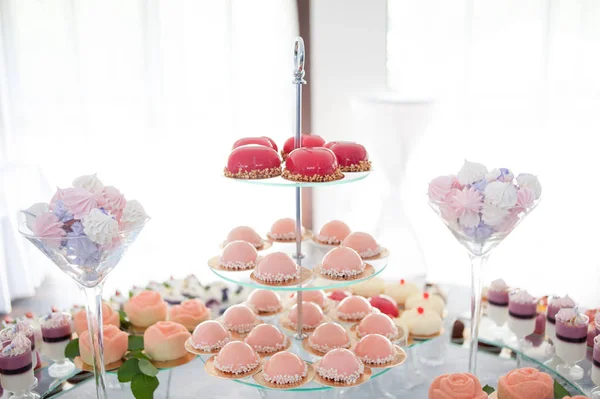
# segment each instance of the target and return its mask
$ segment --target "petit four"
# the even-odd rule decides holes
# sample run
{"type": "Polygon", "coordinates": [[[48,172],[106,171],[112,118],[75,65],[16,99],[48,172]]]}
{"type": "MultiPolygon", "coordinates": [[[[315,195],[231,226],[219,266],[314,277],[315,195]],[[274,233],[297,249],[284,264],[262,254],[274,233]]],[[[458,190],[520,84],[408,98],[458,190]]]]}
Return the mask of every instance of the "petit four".
{"type": "Polygon", "coordinates": [[[280,385],[293,384],[300,382],[307,377],[307,364],[299,358],[296,354],[289,352],[281,352],[272,356],[265,364],[263,371],[263,377],[267,382],[280,385]]]}
{"type": "Polygon", "coordinates": [[[185,346],[185,342],[192,336],[187,328],[180,324],[169,321],[160,321],[147,328],[144,334],[144,347],[145,353],[155,361],[170,361],[184,357],[187,353],[185,346]]]}
{"type": "Polygon", "coordinates": [[[533,368],[521,368],[510,371],[507,375],[499,377],[498,384],[497,395],[498,399],[519,399],[523,398],[550,399],[554,399],[554,380],[549,374],[541,372],[533,368]]]}
{"type": "Polygon", "coordinates": [[[567,364],[573,364],[584,359],[587,351],[587,341],[588,325],[589,321],[588,317],[581,313],[576,312],[574,308],[563,308],[556,314],[555,335],[556,339],[553,342],[556,354],[567,364]]]}
{"type": "Polygon", "coordinates": [[[508,318],[509,288],[503,279],[497,279],[491,283],[487,293],[488,302],[487,311],[488,316],[499,326],[503,325],[507,322],[508,318]]]}
{"type": "MultiPolygon", "coordinates": [[[[325,140],[321,136],[309,134],[301,134],[300,148],[304,147],[306,148],[319,147],[323,147],[325,144],[325,140]]],[[[285,161],[287,157],[295,148],[295,136],[292,136],[285,141],[283,148],[281,152],[282,159],[285,161]]]]}
{"type": "Polygon", "coordinates": [[[361,360],[356,357],[356,355],[347,349],[341,348],[337,348],[326,353],[316,369],[317,374],[321,377],[325,379],[347,384],[355,384],[364,372],[364,366],[361,360]]]}
{"type": "Polygon", "coordinates": [[[526,291],[522,290],[509,294],[509,310],[508,325],[510,329],[519,339],[531,334],[534,333],[537,314],[537,300],[526,291]]]}
{"type": "MultiPolygon", "coordinates": [[[[283,218],[274,222],[270,230],[267,234],[268,238],[272,240],[279,241],[292,241],[296,239],[296,224],[294,219],[290,218],[283,218]]],[[[304,229],[305,228],[301,227],[301,233],[304,234],[304,229]]]]}
{"type": "Polygon", "coordinates": [[[36,337],[36,331],[30,323],[29,320],[21,320],[12,325],[0,330],[0,350],[3,343],[7,344],[14,339],[15,339],[18,334],[23,334],[30,341],[31,345],[31,351],[32,359],[34,367],[37,366],[37,362],[36,339],[41,347],[42,339],[41,334],[41,330],[39,331],[39,335],[40,336],[36,337]]]}
{"type": "Polygon", "coordinates": [[[546,326],[546,331],[548,336],[551,340],[555,340],[555,326],[556,322],[555,317],[559,310],[563,308],[574,308],[577,304],[567,295],[564,297],[552,297],[549,302],[548,305],[546,317],[547,321],[546,326]]]}
{"type": "Polygon", "coordinates": [[[419,307],[432,310],[436,312],[441,316],[444,314],[445,304],[442,298],[438,295],[432,294],[425,292],[426,293],[413,295],[408,298],[405,303],[405,309],[413,309],[419,307]]]}
{"type": "Polygon", "coordinates": [[[360,323],[356,329],[358,337],[363,337],[370,334],[380,334],[391,340],[398,338],[398,329],[391,318],[384,314],[373,313],[365,317],[360,323]]]}
{"type": "Polygon", "coordinates": [[[314,238],[320,243],[330,245],[340,245],[343,240],[351,233],[349,226],[343,222],[338,220],[332,220],[323,225],[320,230],[318,235],[314,238]]]}
{"type": "Polygon", "coordinates": [[[592,365],[591,378],[596,386],[600,386],[600,338],[597,336],[594,340],[593,350],[592,357],[592,365]]]}
{"type": "Polygon", "coordinates": [[[261,281],[269,283],[283,283],[298,279],[300,276],[300,270],[288,254],[281,252],[272,252],[260,259],[253,273],[254,277],[261,281]]]}
{"type": "MultiPolygon", "coordinates": [[[[600,333],[600,312],[596,312],[592,317],[593,317],[594,322],[588,332],[588,337],[587,346],[593,348],[594,346],[594,340],[600,333]]],[[[587,316],[587,311],[586,314],[587,316]]]]}
{"type": "Polygon", "coordinates": [[[245,145],[261,145],[267,147],[272,148],[276,151],[279,151],[274,141],[266,136],[260,137],[245,137],[237,140],[232,146],[232,150],[245,145]]]}
{"type": "Polygon", "coordinates": [[[166,320],[168,311],[168,306],[159,292],[146,290],[130,298],[128,302],[124,304],[124,310],[129,320],[134,326],[141,327],[148,327],[156,322],[166,320]]]}
{"type": "Polygon", "coordinates": [[[336,323],[328,322],[318,326],[308,338],[308,345],[314,350],[321,353],[326,353],[332,349],[341,348],[349,348],[351,343],[347,331],[343,327],[336,323]]]}
{"type": "Polygon", "coordinates": [[[278,293],[270,290],[255,289],[255,290],[251,292],[248,298],[248,303],[258,314],[263,313],[270,313],[277,312],[282,309],[281,299],[278,293]]]}
{"type": "Polygon", "coordinates": [[[282,332],[274,326],[270,324],[261,324],[252,329],[244,341],[254,349],[257,353],[270,353],[282,350],[286,345],[286,339],[282,332]]]}
{"type": "MultiPolygon", "coordinates": [[[[302,301],[302,308],[303,324],[302,328],[305,330],[311,330],[315,328],[324,321],[324,315],[322,310],[319,306],[312,302],[302,301]]],[[[289,313],[289,320],[292,326],[296,328],[298,320],[298,314],[297,303],[292,308],[289,313]]]]}
{"type": "Polygon", "coordinates": [[[340,302],[344,299],[352,295],[353,294],[349,291],[343,290],[335,290],[328,292],[327,297],[331,300],[335,302],[340,302]]]}
{"type": "MultiPolygon", "coordinates": [[[[113,325],[103,325],[103,356],[104,364],[107,365],[120,361],[124,356],[128,349],[128,334],[113,325]]],[[[93,366],[93,346],[91,342],[90,335],[87,330],[83,334],[79,335],[79,350],[81,358],[85,364],[93,366]]]]}
{"type": "Polygon", "coordinates": [[[360,257],[357,252],[349,248],[343,247],[332,248],[324,257],[320,269],[320,274],[327,277],[339,279],[345,279],[354,278],[362,274],[365,269],[365,264],[360,257]]]}
{"type": "Polygon", "coordinates": [[[260,249],[264,244],[262,239],[259,235],[255,230],[248,226],[238,226],[231,230],[228,235],[226,240],[223,244],[224,246],[234,241],[244,241],[248,242],[253,245],[256,249],[260,249]]]}
{"type": "Polygon", "coordinates": [[[42,345],[42,351],[45,356],[55,361],[65,359],[65,349],[71,339],[72,332],[71,321],[71,317],[68,313],[54,312],[40,318],[43,344],[42,345]]]}
{"type": "MultiPolygon", "coordinates": [[[[119,328],[120,326],[120,320],[119,313],[112,308],[108,303],[104,302],[103,301],[102,308],[103,325],[113,325],[119,328]]],[[[75,333],[80,337],[84,331],[88,330],[88,327],[86,310],[83,308],[73,315],[73,322],[75,333]]]]}
{"type": "Polygon", "coordinates": [[[242,334],[249,332],[256,325],[257,321],[255,313],[248,307],[244,305],[235,305],[228,308],[223,315],[223,324],[230,331],[242,334]]]}
{"type": "MultiPolygon", "coordinates": [[[[35,382],[33,371],[34,365],[32,361],[31,342],[24,334],[18,334],[5,346],[0,345],[0,381],[2,388],[8,391],[17,393],[28,390],[35,382]]],[[[11,396],[8,393],[4,396],[11,396]]]]}
{"type": "Polygon", "coordinates": [[[260,365],[260,358],[256,352],[246,343],[239,341],[232,341],[225,345],[214,359],[214,367],[221,372],[231,374],[244,374],[254,370],[260,365]]]}
{"type": "Polygon", "coordinates": [[[394,346],[388,338],[379,334],[370,334],[363,337],[357,344],[354,350],[359,359],[368,365],[380,365],[390,363],[396,357],[396,351],[394,346]]]}
{"type": "Polygon", "coordinates": [[[400,321],[406,325],[411,335],[421,337],[428,337],[436,335],[441,331],[443,322],[442,319],[438,313],[429,309],[419,307],[404,311],[400,317],[400,321]]]}
{"type": "MultiPolygon", "coordinates": [[[[313,290],[309,291],[304,291],[302,294],[302,301],[312,302],[316,304],[323,309],[325,309],[327,302],[327,296],[323,290],[313,290]]],[[[291,296],[292,300],[296,300],[297,293],[295,293],[291,296]]]]}
{"type": "Polygon", "coordinates": [[[404,306],[404,305],[409,296],[417,295],[421,293],[421,291],[418,286],[405,280],[406,279],[402,279],[397,283],[390,283],[385,285],[384,294],[389,296],[395,300],[399,305],[404,306]]]}
{"type": "Polygon", "coordinates": [[[343,178],[343,174],[340,169],[335,155],[331,150],[321,147],[314,148],[301,148],[293,150],[287,157],[285,163],[285,168],[282,174],[283,179],[302,182],[326,182],[338,180],[343,178]]]}
{"type": "Polygon", "coordinates": [[[169,320],[181,324],[186,327],[189,331],[193,331],[198,324],[210,318],[211,312],[200,299],[190,299],[184,301],[179,305],[172,306],[169,312],[169,320]]]}
{"type": "Polygon", "coordinates": [[[192,336],[192,340],[191,344],[195,349],[208,352],[220,349],[226,344],[231,341],[231,334],[218,322],[213,320],[209,320],[201,323],[195,328],[192,336]]]}
{"type": "Polygon", "coordinates": [[[373,311],[372,307],[368,300],[361,296],[353,295],[345,298],[341,301],[336,309],[336,313],[338,318],[345,321],[360,321],[368,315],[372,313],[373,311]]]}
{"type": "Polygon", "coordinates": [[[386,295],[378,295],[370,298],[369,301],[372,306],[377,309],[381,312],[394,318],[399,316],[398,306],[394,299],[386,295]]]}
{"type": "Polygon", "coordinates": [[[370,235],[366,233],[362,232],[353,232],[344,239],[341,246],[350,248],[354,250],[359,254],[361,258],[366,259],[372,258],[378,256],[381,252],[381,248],[374,238],[370,235]]]}
{"type": "Polygon", "coordinates": [[[445,374],[438,377],[431,383],[428,394],[428,399],[457,399],[461,398],[476,399],[488,399],[488,394],[484,392],[480,382],[476,376],[468,373],[454,373],[452,374],[445,374]]]}
{"type": "Polygon", "coordinates": [[[325,145],[325,147],[331,149],[336,156],[342,172],[360,172],[369,171],[371,168],[371,163],[366,149],[359,143],[338,141],[339,142],[330,142],[325,145]]]}
{"type": "Polygon", "coordinates": [[[369,279],[353,284],[349,287],[353,294],[369,298],[383,293],[385,289],[385,283],[383,279],[377,276],[376,276],[369,279]]]}
{"type": "Polygon", "coordinates": [[[259,257],[255,246],[249,242],[240,240],[230,242],[225,246],[219,260],[219,264],[223,269],[238,270],[245,270],[252,269],[255,267],[259,257]]]}
{"type": "Polygon", "coordinates": [[[227,165],[224,169],[224,174],[226,177],[240,179],[262,179],[274,177],[281,175],[281,160],[275,149],[260,145],[244,145],[233,150],[229,156],[227,165]]]}

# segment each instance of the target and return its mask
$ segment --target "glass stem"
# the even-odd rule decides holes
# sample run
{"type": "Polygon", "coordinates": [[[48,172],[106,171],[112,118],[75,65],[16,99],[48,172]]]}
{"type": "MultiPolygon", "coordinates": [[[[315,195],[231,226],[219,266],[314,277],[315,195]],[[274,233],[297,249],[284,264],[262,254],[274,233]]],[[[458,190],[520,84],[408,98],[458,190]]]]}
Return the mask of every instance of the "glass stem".
{"type": "Polygon", "coordinates": [[[471,293],[471,314],[470,337],[469,369],[469,373],[476,375],[477,363],[478,342],[479,328],[482,308],[481,304],[482,296],[482,282],[483,268],[486,261],[487,261],[488,255],[474,255],[470,253],[469,255],[471,262],[471,284],[472,288],[471,293]]]}
{"type": "Polygon", "coordinates": [[[86,307],[88,327],[88,332],[90,335],[90,341],[93,345],[93,359],[94,373],[96,385],[96,397],[99,399],[107,399],[105,370],[103,356],[103,336],[102,329],[103,325],[102,306],[102,284],[92,288],[80,287],[86,298],[86,307]]]}

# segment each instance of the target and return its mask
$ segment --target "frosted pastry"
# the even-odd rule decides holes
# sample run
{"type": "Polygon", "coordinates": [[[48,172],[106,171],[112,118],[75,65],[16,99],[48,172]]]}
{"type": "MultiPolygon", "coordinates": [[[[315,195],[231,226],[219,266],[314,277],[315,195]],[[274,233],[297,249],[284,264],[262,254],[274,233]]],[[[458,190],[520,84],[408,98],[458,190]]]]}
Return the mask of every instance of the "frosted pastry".
{"type": "Polygon", "coordinates": [[[319,233],[316,237],[316,240],[324,244],[333,245],[339,245],[351,232],[350,228],[344,222],[337,220],[332,221],[328,222],[320,229],[319,233]]]}
{"type": "Polygon", "coordinates": [[[307,375],[307,364],[299,358],[296,354],[289,352],[281,352],[272,356],[265,364],[263,371],[263,376],[267,382],[280,385],[292,384],[297,383],[304,379],[307,375]]]}
{"type": "Polygon", "coordinates": [[[385,285],[384,294],[389,296],[395,300],[399,305],[403,306],[408,298],[408,297],[417,295],[421,294],[421,290],[414,284],[406,281],[405,279],[401,279],[398,283],[389,283],[385,285]]]}
{"type": "Polygon", "coordinates": [[[254,349],[257,353],[272,353],[283,349],[286,344],[286,337],[276,327],[270,324],[262,324],[256,326],[247,336],[244,341],[254,349]]]}
{"type": "Polygon", "coordinates": [[[372,297],[384,293],[385,287],[385,283],[383,279],[377,276],[371,278],[352,285],[349,287],[353,294],[362,296],[367,297],[372,297]]]}
{"type": "Polygon", "coordinates": [[[330,322],[320,324],[308,338],[308,344],[312,349],[322,353],[326,353],[332,349],[341,348],[350,348],[350,339],[346,329],[336,323],[330,322]]]}
{"type": "MultiPolygon", "coordinates": [[[[287,241],[291,241],[296,239],[296,229],[295,220],[291,218],[285,218],[277,220],[272,226],[271,229],[267,234],[268,238],[275,240],[287,241]]],[[[305,228],[301,227],[301,233],[304,234],[304,229],[305,228]]]]}
{"type": "Polygon", "coordinates": [[[441,331],[443,322],[439,314],[434,311],[420,307],[404,311],[400,317],[400,322],[404,323],[409,330],[410,334],[417,336],[428,337],[437,334],[441,331]]]}
{"type": "Polygon", "coordinates": [[[349,384],[354,384],[364,372],[364,365],[356,356],[356,355],[347,349],[339,348],[330,351],[324,356],[316,370],[317,373],[323,378],[338,382],[349,384]]]}
{"type": "Polygon", "coordinates": [[[131,323],[135,326],[142,327],[147,327],[157,322],[166,320],[168,311],[168,305],[163,299],[160,293],[154,291],[146,290],[130,298],[130,299],[124,306],[124,310],[131,323]]]}
{"type": "Polygon", "coordinates": [[[144,350],[148,356],[157,361],[168,361],[178,359],[186,355],[185,342],[192,336],[187,328],[180,324],[169,321],[160,321],[147,328],[144,334],[144,350]]]}
{"type": "Polygon", "coordinates": [[[270,283],[284,283],[300,278],[300,270],[291,258],[290,256],[283,252],[273,252],[260,259],[253,273],[255,277],[259,280],[270,283]]]}
{"type": "MultiPolygon", "coordinates": [[[[304,291],[302,294],[302,301],[312,302],[316,304],[323,309],[325,309],[327,302],[326,303],[327,297],[323,290],[313,290],[309,291],[304,291]]],[[[292,300],[296,301],[296,292],[292,296],[292,300]]]]}
{"type": "Polygon", "coordinates": [[[438,377],[431,383],[428,394],[428,399],[488,399],[488,395],[483,390],[480,382],[476,376],[468,373],[455,373],[451,374],[445,374],[438,377]]]}
{"type": "MultiPolygon", "coordinates": [[[[104,302],[102,304],[102,309],[103,325],[113,325],[120,329],[120,320],[119,313],[112,308],[108,303],[104,302]]],[[[87,314],[85,309],[80,309],[73,317],[73,322],[75,333],[80,337],[84,331],[88,330],[87,314]]]]}
{"type": "Polygon", "coordinates": [[[278,293],[268,290],[256,289],[251,292],[248,298],[248,303],[256,312],[261,313],[266,313],[277,312],[282,309],[281,299],[278,293]]]}
{"type": "MultiPolygon", "coordinates": [[[[128,334],[113,325],[105,325],[103,328],[103,359],[105,365],[111,364],[121,360],[124,356],[128,349],[128,334]]],[[[87,329],[83,334],[79,335],[79,351],[83,361],[88,365],[93,365],[93,346],[87,329]]]]}
{"type": "Polygon", "coordinates": [[[228,330],[239,333],[247,333],[255,326],[257,321],[256,316],[249,307],[242,305],[235,305],[228,308],[223,315],[223,323],[228,330]]]}
{"type": "Polygon", "coordinates": [[[391,340],[398,338],[398,329],[391,318],[384,314],[373,313],[365,317],[360,323],[357,328],[357,333],[360,338],[370,334],[380,334],[391,340]]]}
{"type": "Polygon", "coordinates": [[[253,245],[256,249],[263,247],[263,241],[256,231],[250,227],[246,226],[238,226],[230,231],[227,238],[223,244],[226,245],[231,242],[236,241],[244,241],[248,242],[253,245]]]}
{"type": "Polygon", "coordinates": [[[396,352],[395,348],[389,339],[382,335],[376,334],[370,334],[362,338],[357,344],[354,351],[361,361],[362,361],[366,364],[379,365],[391,362],[396,357],[396,352]]]}
{"type": "Polygon", "coordinates": [[[190,299],[182,302],[181,304],[172,306],[169,312],[170,317],[168,318],[172,321],[180,324],[187,328],[189,331],[193,331],[198,324],[205,320],[209,319],[211,315],[210,309],[205,306],[204,302],[199,299],[190,299]]]}
{"type": "Polygon", "coordinates": [[[338,318],[339,318],[345,321],[359,321],[368,315],[372,313],[372,309],[371,305],[368,300],[363,297],[355,295],[343,299],[338,306],[336,310],[338,318]]]}
{"type": "Polygon", "coordinates": [[[397,303],[390,297],[386,295],[377,295],[370,298],[369,301],[373,308],[377,309],[382,313],[394,318],[399,316],[399,311],[397,303]]]}
{"type": "Polygon", "coordinates": [[[285,163],[285,168],[282,174],[283,178],[288,180],[304,182],[328,182],[342,179],[344,175],[342,173],[335,154],[329,149],[321,147],[313,148],[299,148],[292,151],[287,157],[285,163]]]}
{"type": "Polygon", "coordinates": [[[442,298],[438,295],[427,293],[413,295],[406,299],[405,306],[406,309],[413,309],[419,307],[432,310],[436,312],[441,316],[444,314],[445,304],[442,298]]]}
{"type": "Polygon", "coordinates": [[[249,372],[256,369],[260,364],[260,359],[257,353],[246,343],[239,341],[231,341],[223,347],[215,358],[214,365],[216,369],[222,372],[232,374],[241,374],[249,372]]]}
{"type": "Polygon", "coordinates": [[[228,243],[224,248],[219,261],[219,265],[225,269],[238,270],[245,270],[252,269],[255,267],[258,260],[258,253],[254,245],[248,242],[239,240],[241,241],[233,241],[228,243]]]}
{"type": "Polygon", "coordinates": [[[533,368],[521,368],[510,371],[507,375],[499,377],[497,394],[499,399],[527,399],[531,398],[542,399],[554,399],[554,380],[550,375],[539,371],[533,368]]]}
{"type": "MultiPolygon", "coordinates": [[[[323,322],[324,316],[322,309],[317,305],[311,302],[302,301],[303,329],[313,329],[323,322]]],[[[289,319],[294,329],[297,325],[298,319],[298,313],[297,304],[291,308],[289,315],[289,319]]]]}
{"type": "Polygon", "coordinates": [[[259,145],[246,145],[233,149],[228,158],[227,165],[224,170],[225,177],[240,179],[261,179],[275,177],[281,175],[281,161],[279,156],[273,148],[259,145]]]}
{"type": "Polygon", "coordinates": [[[338,247],[330,250],[325,256],[322,261],[320,273],[325,276],[338,279],[344,279],[353,278],[362,274],[365,268],[365,264],[360,257],[357,252],[349,248],[343,247],[338,247]]]}
{"type": "MultiPolygon", "coordinates": [[[[325,140],[321,136],[310,134],[302,134],[300,142],[300,148],[304,147],[307,148],[317,147],[321,147],[325,145],[325,140]]],[[[287,157],[295,148],[295,135],[286,140],[283,147],[281,151],[281,155],[284,161],[285,161],[287,157]]]]}
{"type": "Polygon", "coordinates": [[[381,250],[380,246],[372,236],[366,233],[362,232],[353,232],[344,239],[341,245],[355,250],[361,257],[361,258],[366,259],[374,257],[380,254],[381,250]]]}
{"type": "Polygon", "coordinates": [[[231,334],[219,322],[212,320],[201,322],[194,330],[192,337],[192,346],[196,349],[208,352],[222,348],[226,344],[231,341],[231,334]]]}

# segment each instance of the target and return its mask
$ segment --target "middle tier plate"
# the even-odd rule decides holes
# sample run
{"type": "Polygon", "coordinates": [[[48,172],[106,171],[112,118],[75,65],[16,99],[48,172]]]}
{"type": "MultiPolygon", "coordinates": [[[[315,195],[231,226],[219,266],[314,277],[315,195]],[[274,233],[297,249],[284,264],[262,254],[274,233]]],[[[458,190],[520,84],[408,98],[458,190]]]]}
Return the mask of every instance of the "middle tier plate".
{"type": "Polygon", "coordinates": [[[327,182],[298,182],[285,179],[281,177],[277,177],[262,179],[237,179],[225,177],[223,175],[223,178],[233,181],[251,184],[271,186],[294,187],[319,187],[337,185],[345,184],[362,180],[366,178],[370,173],[370,171],[365,172],[360,172],[344,173],[344,178],[338,180],[327,182]]]}

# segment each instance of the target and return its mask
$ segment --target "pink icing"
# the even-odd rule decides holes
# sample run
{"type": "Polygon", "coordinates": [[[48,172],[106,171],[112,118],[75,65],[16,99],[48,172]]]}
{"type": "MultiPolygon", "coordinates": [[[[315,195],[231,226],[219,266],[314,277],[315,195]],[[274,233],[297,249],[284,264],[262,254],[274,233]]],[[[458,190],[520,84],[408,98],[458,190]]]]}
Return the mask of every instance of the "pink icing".
{"type": "Polygon", "coordinates": [[[239,240],[249,242],[257,248],[259,248],[263,243],[261,238],[255,230],[250,227],[246,226],[239,226],[230,231],[227,237],[226,243],[239,240]]]}
{"type": "Polygon", "coordinates": [[[533,368],[522,368],[511,371],[506,375],[499,378],[498,383],[498,399],[529,399],[533,398],[540,399],[554,399],[554,382],[551,376],[545,373],[539,371],[533,368]]]}
{"type": "Polygon", "coordinates": [[[208,351],[221,348],[222,347],[231,340],[231,334],[219,323],[217,321],[209,320],[201,323],[196,327],[193,333],[193,346],[197,349],[208,351]]]}
{"type": "Polygon", "coordinates": [[[276,221],[272,226],[269,234],[269,238],[287,240],[295,239],[296,231],[295,220],[290,218],[284,218],[276,221]]]}
{"type": "Polygon", "coordinates": [[[248,372],[255,369],[259,364],[259,357],[253,349],[246,343],[239,341],[232,341],[225,345],[219,352],[214,361],[214,367],[223,372],[236,374],[248,372]]]}
{"type": "Polygon", "coordinates": [[[60,238],[64,237],[67,233],[62,229],[63,223],[51,212],[47,212],[36,217],[32,226],[32,232],[37,237],[41,237],[49,241],[49,244],[56,247],[60,246],[60,238]]]}
{"type": "Polygon", "coordinates": [[[378,364],[383,364],[388,363],[393,360],[396,354],[394,346],[389,339],[384,336],[377,334],[371,334],[362,338],[356,345],[355,350],[356,355],[365,363],[378,364]]]}
{"type": "Polygon", "coordinates": [[[342,242],[342,246],[350,248],[356,251],[360,256],[367,257],[374,256],[379,253],[379,246],[374,238],[370,235],[366,233],[362,232],[354,232],[347,236],[342,242]]]}
{"type": "Polygon", "coordinates": [[[318,326],[308,339],[309,345],[314,349],[320,352],[324,353],[332,349],[339,348],[348,348],[350,345],[350,340],[347,332],[343,327],[336,323],[328,322],[318,326]]]}
{"type": "Polygon", "coordinates": [[[429,183],[428,194],[431,201],[436,202],[444,202],[448,197],[455,183],[458,183],[456,176],[452,175],[446,176],[440,176],[435,178],[429,183]]]}
{"type": "Polygon", "coordinates": [[[280,296],[276,292],[268,290],[262,290],[259,289],[252,291],[248,298],[248,302],[256,311],[261,312],[275,312],[280,310],[282,306],[280,296]]]}
{"type": "Polygon", "coordinates": [[[438,377],[430,385],[428,397],[430,399],[487,399],[488,395],[483,391],[480,383],[476,376],[466,373],[456,373],[452,374],[445,374],[438,377]]]}
{"type": "MultiPolygon", "coordinates": [[[[316,290],[312,291],[304,291],[302,295],[303,302],[304,301],[312,302],[318,305],[322,308],[324,308],[326,303],[326,299],[327,299],[325,292],[322,290],[316,290]]],[[[296,298],[296,294],[294,293],[295,294],[291,297],[294,299],[296,298]]]]}
{"type": "Polygon", "coordinates": [[[299,271],[296,265],[289,255],[283,252],[273,252],[260,259],[254,272],[255,276],[263,281],[274,282],[281,282],[291,280],[298,278],[299,271]]]}
{"type": "Polygon", "coordinates": [[[228,243],[223,250],[220,260],[220,265],[226,268],[241,270],[254,267],[258,259],[258,253],[254,245],[245,241],[233,241],[228,243]]]}
{"type": "Polygon", "coordinates": [[[527,208],[533,205],[533,204],[535,200],[535,192],[532,190],[526,187],[521,187],[517,192],[517,205],[518,207],[527,208]]]}
{"type": "Polygon", "coordinates": [[[98,196],[98,206],[102,207],[112,215],[115,216],[118,221],[120,221],[122,215],[126,204],[126,200],[123,194],[116,188],[112,186],[105,186],[102,191],[101,195],[98,196]]]}
{"type": "MultiPolygon", "coordinates": [[[[320,307],[313,303],[304,301],[302,302],[303,324],[303,328],[313,328],[319,325],[323,321],[324,315],[320,307]]],[[[292,324],[296,325],[298,321],[297,303],[292,308],[289,314],[289,319],[292,324]]]]}
{"type": "Polygon", "coordinates": [[[255,327],[249,334],[244,341],[252,347],[256,352],[274,352],[281,349],[285,346],[285,336],[274,326],[270,324],[262,324],[255,327]]]}
{"type": "Polygon", "coordinates": [[[344,298],[340,303],[337,308],[337,313],[338,317],[344,320],[359,320],[363,318],[372,312],[372,306],[366,298],[360,296],[354,295],[349,297],[344,298]]]}
{"type": "Polygon", "coordinates": [[[359,254],[353,249],[345,247],[338,247],[330,250],[325,256],[322,261],[322,268],[321,273],[336,277],[353,276],[362,273],[365,266],[359,254]]]}
{"type": "Polygon", "coordinates": [[[483,199],[481,194],[473,188],[463,188],[465,189],[455,191],[450,200],[450,205],[456,214],[460,217],[474,215],[479,213],[483,205],[483,199]]]}
{"type": "Polygon", "coordinates": [[[210,317],[210,311],[200,299],[192,299],[181,302],[181,304],[172,306],[169,312],[170,316],[170,320],[181,324],[191,331],[202,321],[210,317]]]}
{"type": "Polygon", "coordinates": [[[350,227],[343,222],[338,220],[334,220],[325,224],[321,229],[317,238],[321,241],[330,244],[340,244],[351,232],[350,227]]]}
{"type": "Polygon", "coordinates": [[[354,383],[364,371],[364,367],[361,361],[350,351],[347,349],[339,348],[330,351],[324,356],[317,370],[317,372],[321,377],[346,383],[354,383]]]}
{"type": "Polygon", "coordinates": [[[228,308],[223,315],[223,323],[229,330],[241,333],[249,332],[256,324],[256,316],[252,310],[248,307],[244,305],[235,305],[228,308]]]}
{"type": "Polygon", "coordinates": [[[50,208],[53,209],[57,201],[62,201],[64,197],[66,189],[63,189],[57,188],[57,190],[53,196],[50,201],[50,208]]]}
{"type": "Polygon", "coordinates": [[[384,336],[390,339],[394,339],[398,334],[398,330],[396,326],[390,317],[384,314],[374,314],[376,313],[367,315],[361,322],[358,327],[358,333],[360,337],[370,334],[379,334],[384,336]]]}
{"type": "Polygon", "coordinates": [[[68,188],[64,190],[63,189],[62,200],[65,206],[73,216],[76,219],[80,219],[89,214],[91,210],[98,207],[96,196],[83,188],[68,188]]]}
{"type": "Polygon", "coordinates": [[[272,356],[266,363],[263,370],[263,375],[268,382],[279,384],[288,384],[298,382],[307,375],[307,366],[296,354],[289,352],[281,352],[272,356]]]}

